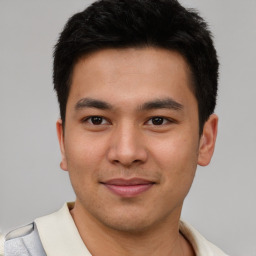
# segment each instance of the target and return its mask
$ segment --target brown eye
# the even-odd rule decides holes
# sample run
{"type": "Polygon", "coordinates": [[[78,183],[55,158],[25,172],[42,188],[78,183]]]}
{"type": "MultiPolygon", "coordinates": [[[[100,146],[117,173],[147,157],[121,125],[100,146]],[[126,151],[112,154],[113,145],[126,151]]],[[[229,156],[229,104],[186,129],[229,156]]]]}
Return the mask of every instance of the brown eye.
{"type": "Polygon", "coordinates": [[[99,125],[106,124],[108,123],[105,118],[104,118],[100,116],[92,116],[88,118],[87,117],[86,121],[93,125],[99,125]]]}
{"type": "Polygon", "coordinates": [[[155,125],[162,125],[163,124],[165,119],[161,117],[153,117],[152,120],[152,124],[155,125]]]}
{"type": "Polygon", "coordinates": [[[96,125],[100,125],[102,123],[103,119],[102,117],[94,116],[95,117],[91,117],[91,120],[92,124],[96,125]]]}

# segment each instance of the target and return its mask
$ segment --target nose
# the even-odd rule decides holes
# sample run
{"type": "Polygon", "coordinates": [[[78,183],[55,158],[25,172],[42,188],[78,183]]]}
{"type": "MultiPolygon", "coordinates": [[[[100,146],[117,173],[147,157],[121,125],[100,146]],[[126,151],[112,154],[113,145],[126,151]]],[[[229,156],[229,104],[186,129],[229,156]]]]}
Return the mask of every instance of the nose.
{"type": "Polygon", "coordinates": [[[129,167],[135,164],[141,164],[146,162],[148,156],[147,155],[146,145],[143,141],[142,134],[140,133],[139,128],[136,129],[135,125],[124,124],[116,128],[113,132],[108,153],[108,157],[109,161],[115,164],[119,164],[126,167],[129,167]]]}

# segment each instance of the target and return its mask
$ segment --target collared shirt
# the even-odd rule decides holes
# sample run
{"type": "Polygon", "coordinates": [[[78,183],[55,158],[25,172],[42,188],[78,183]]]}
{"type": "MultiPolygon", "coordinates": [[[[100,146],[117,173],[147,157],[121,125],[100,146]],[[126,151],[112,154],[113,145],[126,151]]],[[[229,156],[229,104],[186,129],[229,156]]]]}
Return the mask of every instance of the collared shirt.
{"type": "MultiPolygon", "coordinates": [[[[92,256],[86,247],[81,238],[72,217],[70,213],[70,209],[73,208],[74,203],[67,203],[58,211],[52,214],[39,218],[35,220],[41,240],[47,256],[59,256],[57,255],[66,256],[92,256]]],[[[227,256],[227,255],[207,240],[196,230],[188,224],[182,221],[180,223],[180,231],[186,238],[191,244],[197,256],[227,256]]]]}
{"type": "Polygon", "coordinates": [[[4,237],[1,233],[0,236],[0,256],[4,255],[4,237]]]}

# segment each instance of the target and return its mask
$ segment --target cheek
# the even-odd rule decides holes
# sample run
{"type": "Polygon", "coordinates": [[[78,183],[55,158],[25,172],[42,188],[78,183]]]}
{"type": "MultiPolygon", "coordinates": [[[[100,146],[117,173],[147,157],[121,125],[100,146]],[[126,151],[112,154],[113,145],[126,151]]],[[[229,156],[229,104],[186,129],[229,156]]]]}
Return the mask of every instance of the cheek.
{"type": "Polygon", "coordinates": [[[104,143],[100,142],[98,138],[82,131],[81,132],[76,130],[76,132],[70,133],[66,136],[65,141],[65,149],[67,161],[69,166],[73,168],[76,167],[75,169],[82,169],[86,168],[89,169],[89,167],[93,167],[104,156],[104,146],[103,148],[104,143]]]}
{"type": "Polygon", "coordinates": [[[189,163],[197,158],[198,150],[198,142],[195,141],[197,140],[192,139],[191,136],[181,136],[177,134],[178,135],[174,135],[167,137],[166,137],[160,140],[159,139],[151,140],[151,151],[159,161],[159,164],[163,164],[166,165],[167,163],[172,164],[170,163],[184,164],[189,163]]]}
{"type": "Polygon", "coordinates": [[[198,145],[197,141],[191,138],[191,136],[173,136],[162,141],[152,141],[153,150],[151,152],[156,162],[156,164],[161,170],[164,175],[162,175],[164,182],[180,184],[186,184],[190,186],[194,176],[197,165],[198,145]]]}
{"type": "Polygon", "coordinates": [[[76,136],[67,136],[65,143],[65,152],[67,164],[67,167],[71,181],[73,187],[79,187],[83,189],[83,190],[90,187],[92,183],[97,181],[98,171],[101,165],[102,157],[103,153],[102,152],[102,148],[100,143],[96,143],[87,136],[83,135],[85,134],[80,135],[76,132],[76,136]]]}
{"type": "Polygon", "coordinates": [[[94,185],[97,181],[97,167],[95,164],[97,161],[95,154],[90,149],[91,147],[85,144],[78,141],[73,140],[72,143],[67,143],[66,152],[67,165],[70,181],[77,197],[81,200],[84,197],[88,198],[90,193],[94,189],[94,185]]]}

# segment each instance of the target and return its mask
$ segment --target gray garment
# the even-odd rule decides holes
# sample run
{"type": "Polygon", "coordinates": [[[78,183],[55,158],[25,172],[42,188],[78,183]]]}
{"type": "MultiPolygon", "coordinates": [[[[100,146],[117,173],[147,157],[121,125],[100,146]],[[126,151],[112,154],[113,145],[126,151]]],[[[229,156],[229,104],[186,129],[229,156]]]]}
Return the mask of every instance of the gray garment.
{"type": "Polygon", "coordinates": [[[38,232],[37,228],[35,223],[34,223],[24,227],[11,232],[7,234],[5,243],[4,248],[4,256],[46,256],[46,254],[43,248],[38,232]]]}

